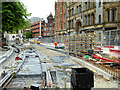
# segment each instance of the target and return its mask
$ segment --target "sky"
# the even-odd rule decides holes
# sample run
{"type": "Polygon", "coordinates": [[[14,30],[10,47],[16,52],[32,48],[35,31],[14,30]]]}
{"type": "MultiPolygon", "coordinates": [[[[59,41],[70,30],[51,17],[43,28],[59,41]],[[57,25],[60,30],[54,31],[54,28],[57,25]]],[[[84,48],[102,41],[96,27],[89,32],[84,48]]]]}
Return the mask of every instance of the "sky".
{"type": "Polygon", "coordinates": [[[55,7],[54,9],[55,5],[55,1],[58,1],[56,0],[20,0],[20,2],[24,3],[25,7],[26,5],[27,11],[28,13],[32,13],[33,14],[29,17],[27,18],[35,17],[39,17],[45,19],[43,20],[47,20],[47,17],[51,12],[54,16],[55,14],[55,7]]]}

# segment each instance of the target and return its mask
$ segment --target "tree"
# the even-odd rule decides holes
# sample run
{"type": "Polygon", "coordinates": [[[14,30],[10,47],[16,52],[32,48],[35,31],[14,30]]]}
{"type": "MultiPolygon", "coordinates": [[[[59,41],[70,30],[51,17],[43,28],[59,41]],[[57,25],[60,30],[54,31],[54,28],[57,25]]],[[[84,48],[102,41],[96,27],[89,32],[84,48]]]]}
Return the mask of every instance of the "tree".
{"type": "Polygon", "coordinates": [[[27,40],[28,38],[32,38],[32,30],[28,31],[27,30],[26,35],[27,40]]]}
{"type": "Polygon", "coordinates": [[[24,26],[28,25],[29,23],[27,19],[27,16],[30,16],[30,13],[27,13],[27,9],[25,7],[23,3],[19,2],[2,2],[2,30],[3,34],[5,31],[9,32],[13,32],[17,30],[24,29],[24,26]]]}

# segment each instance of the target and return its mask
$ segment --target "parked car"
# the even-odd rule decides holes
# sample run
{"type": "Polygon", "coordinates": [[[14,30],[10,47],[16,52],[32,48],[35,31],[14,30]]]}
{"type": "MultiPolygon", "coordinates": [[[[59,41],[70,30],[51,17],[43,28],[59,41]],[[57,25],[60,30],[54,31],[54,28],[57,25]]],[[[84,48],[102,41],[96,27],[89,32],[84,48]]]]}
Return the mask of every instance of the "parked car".
{"type": "Polygon", "coordinates": [[[63,45],[59,45],[54,48],[58,49],[64,49],[66,47],[63,45]]]}

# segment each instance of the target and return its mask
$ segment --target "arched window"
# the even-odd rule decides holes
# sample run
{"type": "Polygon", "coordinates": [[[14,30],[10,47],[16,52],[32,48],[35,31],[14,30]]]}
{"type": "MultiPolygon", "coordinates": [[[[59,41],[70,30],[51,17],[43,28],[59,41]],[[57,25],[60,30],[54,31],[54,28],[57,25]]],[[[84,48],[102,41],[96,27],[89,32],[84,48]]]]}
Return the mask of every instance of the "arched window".
{"type": "Polygon", "coordinates": [[[93,13],[93,25],[95,22],[95,18],[93,13]]]}
{"type": "Polygon", "coordinates": [[[99,15],[99,24],[101,24],[101,15],[99,15]]]}
{"type": "Polygon", "coordinates": [[[88,16],[88,25],[90,25],[90,13],[88,16]]]}
{"type": "Polygon", "coordinates": [[[108,10],[107,13],[108,18],[107,19],[109,23],[110,20],[110,10],[108,10]]]}
{"type": "Polygon", "coordinates": [[[116,10],[114,8],[112,11],[112,21],[115,21],[116,15],[116,10]]]}
{"type": "Polygon", "coordinates": [[[79,29],[82,25],[80,20],[78,19],[76,22],[76,34],[79,34],[79,29]]]}
{"type": "Polygon", "coordinates": [[[94,18],[94,13],[92,13],[91,16],[91,24],[94,24],[95,16],[94,18]]]}

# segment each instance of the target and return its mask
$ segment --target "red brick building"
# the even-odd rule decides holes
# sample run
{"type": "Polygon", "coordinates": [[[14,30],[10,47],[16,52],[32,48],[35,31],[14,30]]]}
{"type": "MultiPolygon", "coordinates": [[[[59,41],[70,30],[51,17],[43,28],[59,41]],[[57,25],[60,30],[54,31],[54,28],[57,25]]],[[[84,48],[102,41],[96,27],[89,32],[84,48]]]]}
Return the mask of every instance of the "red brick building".
{"type": "Polygon", "coordinates": [[[56,2],[55,3],[55,35],[57,39],[58,42],[62,42],[64,37],[63,36],[67,34],[66,28],[67,26],[66,22],[67,24],[67,3],[66,2],[62,2],[62,0],[59,1],[59,0],[56,2]]]}
{"type": "Polygon", "coordinates": [[[43,36],[43,34],[45,22],[46,21],[42,20],[31,24],[30,26],[30,30],[32,30],[32,36],[35,37],[43,36]]]}
{"type": "Polygon", "coordinates": [[[54,19],[52,14],[51,14],[47,17],[48,23],[45,23],[44,33],[44,37],[54,37],[54,25],[55,27],[54,19]]]}

